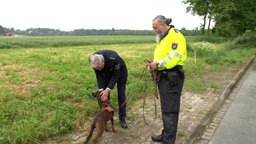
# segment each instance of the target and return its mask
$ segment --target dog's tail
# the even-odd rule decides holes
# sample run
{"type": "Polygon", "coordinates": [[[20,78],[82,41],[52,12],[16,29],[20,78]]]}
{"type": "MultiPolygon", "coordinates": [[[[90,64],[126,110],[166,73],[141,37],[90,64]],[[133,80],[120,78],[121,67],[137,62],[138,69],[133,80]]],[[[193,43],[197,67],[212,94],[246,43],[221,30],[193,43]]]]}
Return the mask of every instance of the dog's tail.
{"type": "Polygon", "coordinates": [[[91,126],[89,134],[87,137],[85,142],[83,143],[86,144],[87,144],[92,136],[93,132],[95,128],[95,126],[91,126]]]}

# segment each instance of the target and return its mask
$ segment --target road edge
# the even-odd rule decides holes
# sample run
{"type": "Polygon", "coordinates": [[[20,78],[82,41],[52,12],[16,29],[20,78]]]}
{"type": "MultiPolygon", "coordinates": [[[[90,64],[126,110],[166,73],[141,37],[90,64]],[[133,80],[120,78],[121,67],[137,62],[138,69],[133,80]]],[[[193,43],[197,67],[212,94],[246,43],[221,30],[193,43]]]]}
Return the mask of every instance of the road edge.
{"type": "Polygon", "coordinates": [[[202,134],[204,130],[211,121],[211,120],[213,117],[217,112],[219,108],[228,97],[231,93],[235,86],[239,81],[246,71],[251,65],[255,58],[255,55],[253,55],[247,62],[238,72],[235,76],[229,83],[226,87],[219,99],[214,105],[212,110],[210,110],[202,120],[201,119],[200,125],[197,126],[191,134],[186,142],[183,143],[185,144],[191,144],[195,143],[202,134]]]}

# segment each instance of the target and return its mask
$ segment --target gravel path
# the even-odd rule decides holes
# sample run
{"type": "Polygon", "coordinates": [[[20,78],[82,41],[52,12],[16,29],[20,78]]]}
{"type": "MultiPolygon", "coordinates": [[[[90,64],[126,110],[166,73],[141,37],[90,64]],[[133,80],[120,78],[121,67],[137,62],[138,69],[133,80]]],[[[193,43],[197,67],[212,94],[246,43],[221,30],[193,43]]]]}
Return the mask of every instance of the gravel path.
{"type": "MultiPolygon", "coordinates": [[[[153,94],[150,100],[149,98],[146,99],[145,114],[147,125],[143,118],[143,100],[137,101],[132,109],[131,108],[127,114],[128,129],[122,129],[116,116],[114,120],[116,128],[118,132],[116,133],[108,132],[104,132],[100,140],[99,144],[153,144],[153,143],[150,137],[153,135],[161,133],[162,127],[162,121],[161,117],[160,104],[159,100],[156,100],[157,108],[157,116],[155,120],[155,104],[153,94]]],[[[209,92],[203,95],[196,94],[192,94],[188,92],[184,92],[182,95],[181,104],[181,110],[179,118],[179,123],[177,141],[176,143],[184,143],[188,139],[190,135],[193,131],[200,123],[203,118],[206,114],[211,108],[218,99],[217,95],[211,90],[207,90],[209,92]]],[[[78,144],[85,141],[87,135],[88,135],[87,131],[79,134],[74,134],[70,137],[72,137],[72,143],[78,144]]],[[[108,123],[109,129],[112,124],[108,123]]],[[[96,130],[92,138],[92,140],[96,133],[96,130]]]]}

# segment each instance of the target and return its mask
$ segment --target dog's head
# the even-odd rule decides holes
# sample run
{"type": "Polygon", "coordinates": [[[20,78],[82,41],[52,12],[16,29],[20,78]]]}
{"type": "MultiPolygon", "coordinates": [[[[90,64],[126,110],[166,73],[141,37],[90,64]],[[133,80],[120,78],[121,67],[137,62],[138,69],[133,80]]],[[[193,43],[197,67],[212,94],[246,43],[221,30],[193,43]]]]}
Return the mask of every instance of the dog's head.
{"type": "Polygon", "coordinates": [[[102,108],[107,108],[105,107],[111,106],[110,100],[108,99],[104,101],[101,101],[101,93],[100,95],[101,91],[95,91],[97,92],[93,92],[92,95],[97,98],[97,100],[101,102],[102,104],[102,108]]]}
{"type": "Polygon", "coordinates": [[[97,92],[93,92],[92,95],[93,96],[97,98],[97,100],[100,100],[101,96],[101,93],[100,95],[101,91],[95,91],[97,92]]]}

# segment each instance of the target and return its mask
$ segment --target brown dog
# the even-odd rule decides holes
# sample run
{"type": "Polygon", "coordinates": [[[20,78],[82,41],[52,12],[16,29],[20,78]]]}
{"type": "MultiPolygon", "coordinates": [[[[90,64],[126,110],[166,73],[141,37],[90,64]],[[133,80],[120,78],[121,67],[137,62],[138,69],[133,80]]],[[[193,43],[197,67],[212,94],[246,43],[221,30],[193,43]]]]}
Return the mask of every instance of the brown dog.
{"type": "Polygon", "coordinates": [[[111,104],[109,99],[105,100],[107,101],[102,101],[100,100],[101,94],[100,96],[101,91],[98,91],[91,94],[94,96],[96,96],[98,101],[101,102],[102,107],[100,112],[98,112],[94,118],[93,123],[91,125],[90,131],[88,136],[84,144],[87,144],[91,137],[93,133],[93,131],[96,127],[97,133],[97,134],[93,141],[94,144],[96,144],[97,143],[99,139],[102,135],[104,131],[104,130],[108,132],[109,130],[107,128],[107,121],[111,120],[112,128],[112,132],[116,133],[115,129],[114,128],[114,123],[113,119],[114,115],[114,111],[111,107],[111,104]]]}

